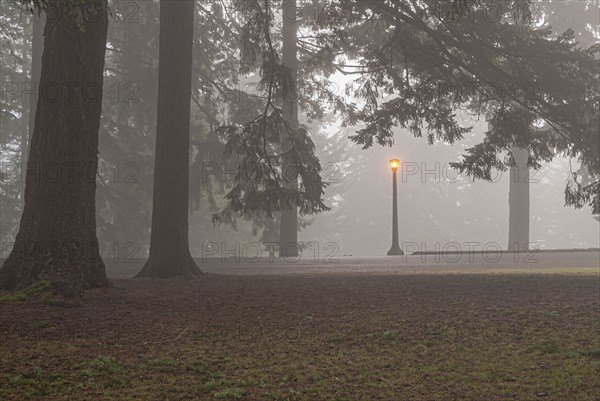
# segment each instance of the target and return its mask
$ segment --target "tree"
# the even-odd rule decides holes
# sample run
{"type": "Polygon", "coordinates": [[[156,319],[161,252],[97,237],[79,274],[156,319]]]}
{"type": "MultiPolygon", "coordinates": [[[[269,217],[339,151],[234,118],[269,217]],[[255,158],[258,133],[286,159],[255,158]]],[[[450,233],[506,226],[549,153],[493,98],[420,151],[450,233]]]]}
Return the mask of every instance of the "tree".
{"type": "Polygon", "coordinates": [[[194,0],[177,1],[162,0],[160,6],[159,76],[157,124],[152,222],[149,259],[138,276],[149,277],[195,276],[201,273],[189,252],[188,229],[190,123],[190,114],[194,17],[194,0]]]}
{"type": "MultiPolygon", "coordinates": [[[[13,244],[18,230],[18,226],[23,208],[23,198],[25,186],[24,163],[28,155],[29,129],[34,123],[29,124],[30,108],[30,101],[38,100],[33,89],[27,93],[23,93],[23,88],[31,89],[31,48],[33,33],[32,15],[24,15],[30,18],[23,18],[24,10],[17,8],[14,12],[0,13],[0,46],[2,53],[3,68],[0,69],[0,79],[3,84],[3,95],[0,100],[0,125],[1,129],[0,142],[0,152],[2,156],[0,178],[0,238],[3,244],[13,244]]],[[[3,252],[2,259],[8,255],[3,252]]],[[[4,246],[3,250],[8,251],[8,247],[4,246]]]]}
{"type": "Polygon", "coordinates": [[[156,1],[135,3],[140,7],[139,12],[133,14],[130,7],[119,7],[110,19],[115,22],[109,25],[105,73],[105,92],[99,142],[99,167],[101,174],[98,185],[96,214],[98,223],[98,237],[106,263],[124,263],[136,259],[145,259],[148,255],[152,209],[152,188],[156,123],[158,72],[159,9],[156,1]]]}
{"type": "MultiPolygon", "coordinates": [[[[509,151],[512,157],[512,163],[510,163],[509,190],[509,228],[508,245],[507,249],[516,251],[529,249],[530,219],[530,196],[529,173],[529,149],[516,146],[512,146],[509,151]]],[[[527,6],[516,19],[516,23],[525,26],[532,22],[530,10],[527,6]]],[[[520,126],[523,131],[528,132],[531,128],[531,124],[526,123],[520,126]]]]}
{"type": "Polygon", "coordinates": [[[234,186],[225,196],[227,204],[220,212],[213,215],[213,224],[234,222],[237,216],[250,221],[265,221],[273,218],[275,214],[296,205],[299,215],[315,214],[328,210],[322,199],[326,185],[320,176],[321,166],[315,154],[315,146],[304,126],[295,129],[284,116],[284,98],[295,98],[285,92],[296,89],[289,87],[290,69],[281,63],[271,33],[273,23],[271,0],[236,2],[241,23],[240,30],[241,53],[240,60],[240,73],[245,74],[259,70],[260,78],[257,87],[264,90],[263,101],[264,106],[260,114],[219,127],[218,131],[225,139],[226,143],[223,157],[236,160],[239,166],[234,179],[234,186]],[[291,184],[285,175],[290,176],[289,169],[293,169],[298,178],[298,185],[291,184]]]}
{"type": "MultiPolygon", "coordinates": [[[[508,245],[507,249],[516,251],[529,249],[530,219],[530,170],[528,166],[529,160],[529,149],[516,146],[512,146],[508,149],[512,160],[507,163],[510,170],[509,177],[509,195],[508,199],[509,219],[508,227],[509,231],[508,238],[508,245]]],[[[529,130],[533,129],[531,125],[532,121],[528,120],[523,124],[515,125],[513,128],[521,131],[520,136],[528,135],[529,130]]],[[[491,124],[488,124],[488,131],[492,130],[491,124]]]]}
{"type": "Polygon", "coordinates": [[[437,140],[452,143],[461,139],[471,129],[457,123],[454,112],[461,108],[489,117],[495,127],[486,134],[484,141],[469,149],[461,162],[453,164],[459,170],[477,178],[489,180],[492,169],[505,170],[511,161],[502,155],[514,145],[530,150],[530,167],[539,168],[540,162],[552,160],[553,156],[563,152],[579,159],[595,179],[587,186],[576,180],[566,190],[566,203],[578,207],[588,203],[596,214],[600,211],[600,140],[597,133],[600,129],[598,118],[600,90],[597,57],[600,47],[582,48],[576,41],[572,29],[556,36],[548,26],[528,26],[512,21],[515,9],[523,9],[525,1],[515,0],[503,5],[499,14],[491,16],[490,12],[498,3],[490,1],[478,2],[455,0],[443,7],[436,1],[409,2],[343,0],[336,6],[344,12],[333,13],[332,20],[336,28],[342,22],[352,28],[359,27],[364,20],[372,19],[380,22],[378,32],[371,32],[362,39],[348,36],[346,32],[337,33],[338,40],[351,50],[358,65],[354,72],[360,75],[354,92],[365,104],[357,113],[349,114],[348,120],[362,119],[367,125],[352,138],[366,149],[374,144],[389,145],[393,142],[392,127],[408,128],[417,137],[426,133],[430,144],[437,140]],[[528,117],[532,114],[551,128],[552,135],[537,133],[533,130],[515,134],[514,125],[524,125],[514,116],[515,105],[522,109],[517,115],[528,117]],[[513,142],[517,134],[519,143],[513,142]]]}
{"type": "MultiPolygon", "coordinates": [[[[45,22],[42,13],[34,13],[31,18],[32,26],[31,53],[30,85],[33,91],[39,95],[39,89],[38,87],[40,79],[43,49],[43,34],[45,22]]],[[[23,130],[21,138],[21,169],[26,171],[26,166],[30,140],[33,134],[35,118],[35,114],[37,103],[37,96],[31,96],[29,100],[29,107],[28,130],[23,130]]],[[[21,187],[22,193],[24,192],[24,187],[21,187]]]]}
{"type": "MultiPolygon", "coordinates": [[[[46,13],[48,17],[44,32],[44,48],[38,100],[33,134],[31,140],[23,213],[13,250],[0,271],[0,288],[12,290],[26,287],[42,280],[48,280],[57,294],[67,297],[80,295],[85,289],[108,285],[103,262],[99,254],[96,232],[95,203],[98,139],[102,100],[103,72],[108,22],[107,0],[94,0],[75,4],[65,0],[58,0],[48,3],[46,13]]],[[[36,7],[42,6],[38,1],[36,7]]]]}
{"type": "MultiPolygon", "coordinates": [[[[366,125],[353,136],[354,141],[366,148],[375,144],[390,145],[393,141],[393,129],[406,128],[416,136],[426,135],[430,143],[437,141],[451,143],[461,140],[472,129],[457,121],[456,111],[461,108],[494,121],[494,129],[486,134],[484,143],[473,146],[456,166],[472,176],[489,179],[491,170],[510,167],[510,157],[501,157],[515,145],[531,150],[531,168],[551,159],[557,152],[570,151],[579,155],[592,167],[597,159],[595,123],[592,118],[597,112],[598,105],[592,101],[599,90],[593,50],[579,48],[568,34],[556,36],[546,27],[527,27],[510,22],[514,8],[522,7],[523,1],[514,0],[502,8],[502,14],[492,16],[489,9],[497,3],[455,0],[441,10],[437,1],[410,2],[342,0],[319,10],[319,19],[312,26],[312,35],[302,34],[297,51],[306,57],[299,63],[299,79],[305,94],[307,85],[317,74],[305,74],[305,69],[319,70],[325,79],[337,71],[358,77],[347,93],[360,100],[357,105],[323,91],[317,95],[321,104],[326,101],[343,114],[345,124],[352,125],[362,120],[366,125]],[[514,133],[514,125],[523,125],[515,116],[531,116],[544,120],[555,131],[553,135],[539,134],[532,130],[514,133]],[[534,92],[526,84],[532,81],[537,85],[534,92]],[[458,85],[461,94],[451,90],[458,85]]],[[[281,154],[283,135],[290,128],[283,117],[282,97],[277,96],[286,85],[288,74],[277,53],[278,43],[271,40],[271,0],[240,2],[241,73],[260,70],[260,84],[265,90],[265,111],[253,119],[221,127],[219,131],[226,140],[225,155],[237,159],[244,173],[253,168],[261,173],[258,180],[243,180],[243,173],[237,176],[232,190],[226,194],[228,205],[213,217],[216,222],[232,221],[234,213],[250,220],[262,213],[268,215],[280,211],[295,200],[301,213],[318,213],[326,209],[322,199],[324,183],[315,176],[321,171],[314,153],[314,146],[303,126],[291,137],[297,142],[290,153],[301,162],[298,191],[283,185],[282,166],[287,162],[281,154]]],[[[300,105],[306,105],[306,97],[300,96],[300,105]]]]}
{"type": "Polygon", "coordinates": [[[512,147],[511,152],[514,159],[514,165],[510,166],[509,193],[509,227],[508,250],[528,250],[530,227],[530,198],[529,169],[527,166],[529,157],[529,153],[527,149],[512,147]]]}
{"type": "MultiPolygon", "coordinates": [[[[530,170],[528,166],[529,160],[529,149],[513,146],[509,151],[514,162],[510,164],[509,199],[509,230],[508,249],[521,250],[528,248],[530,228],[530,184],[529,180],[530,170]]],[[[538,18],[547,19],[558,34],[576,28],[575,37],[578,43],[588,48],[594,44],[594,38],[588,28],[594,25],[586,10],[590,5],[583,2],[571,5],[566,11],[563,4],[557,3],[539,3],[540,9],[532,10],[533,5],[525,4],[520,9],[521,14],[516,22],[526,25],[533,23],[536,12],[538,18]]],[[[533,125],[535,117],[531,116],[531,121],[522,127],[523,131],[538,130],[533,125]]]]}
{"type": "MultiPolygon", "coordinates": [[[[297,82],[298,64],[297,55],[297,5],[296,0],[284,0],[282,4],[283,8],[282,15],[283,23],[282,27],[283,40],[282,61],[287,73],[287,79],[283,88],[283,96],[282,117],[289,128],[282,133],[282,152],[285,154],[291,150],[293,142],[287,135],[294,135],[299,126],[298,117],[297,82]]],[[[285,206],[281,212],[280,227],[279,252],[280,257],[293,257],[298,256],[298,211],[296,203],[292,200],[291,204],[285,206]]],[[[298,179],[294,159],[284,156],[283,178],[285,187],[297,192],[298,186],[298,179]]]]}
{"type": "MultiPolygon", "coordinates": [[[[536,3],[543,18],[554,30],[558,34],[572,38],[581,48],[586,49],[592,54],[596,54],[596,63],[598,59],[598,50],[600,46],[598,40],[600,33],[598,26],[598,15],[600,15],[600,6],[597,2],[590,0],[574,3],[552,2],[544,2],[536,3]]],[[[578,208],[583,207],[586,203],[592,206],[592,214],[600,214],[600,174],[597,168],[598,166],[586,159],[585,155],[579,154],[580,167],[576,172],[571,171],[565,194],[566,204],[578,208]]],[[[598,122],[598,110],[594,114],[585,116],[592,119],[592,130],[598,122]]],[[[597,140],[592,144],[600,154],[600,146],[596,129],[596,135],[592,137],[597,140]]],[[[566,151],[566,152],[570,159],[578,153],[566,151]]],[[[594,102],[598,104],[598,96],[594,102]]],[[[598,156],[594,161],[598,161],[598,156]]]]}

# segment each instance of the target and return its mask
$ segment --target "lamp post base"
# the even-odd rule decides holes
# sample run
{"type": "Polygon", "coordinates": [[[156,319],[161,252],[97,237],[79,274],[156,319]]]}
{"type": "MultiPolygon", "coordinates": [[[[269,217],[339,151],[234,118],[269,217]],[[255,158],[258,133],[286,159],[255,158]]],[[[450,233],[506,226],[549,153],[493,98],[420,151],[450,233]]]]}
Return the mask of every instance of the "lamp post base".
{"type": "Polygon", "coordinates": [[[387,255],[389,256],[400,255],[404,255],[404,254],[401,248],[397,246],[393,246],[388,252],[387,255]]]}

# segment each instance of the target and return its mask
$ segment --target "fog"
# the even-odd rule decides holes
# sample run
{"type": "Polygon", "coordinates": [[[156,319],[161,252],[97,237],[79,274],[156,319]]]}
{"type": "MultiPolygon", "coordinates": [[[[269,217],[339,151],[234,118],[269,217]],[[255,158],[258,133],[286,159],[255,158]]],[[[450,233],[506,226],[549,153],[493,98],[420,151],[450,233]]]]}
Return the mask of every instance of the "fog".
{"type": "MultiPolygon", "coordinates": [[[[432,145],[405,129],[394,127],[392,147],[375,146],[365,150],[350,139],[364,124],[345,125],[343,116],[324,106],[322,118],[314,118],[314,105],[305,106],[329,90],[349,103],[366,104],[347,89],[355,77],[337,72],[329,78],[319,75],[299,77],[299,95],[307,98],[300,103],[299,120],[308,127],[322,171],[320,176],[328,185],[323,198],[330,211],[300,217],[303,224],[298,235],[301,246],[342,255],[384,255],[389,246],[392,227],[392,182],[388,159],[397,158],[402,162],[398,177],[399,240],[402,246],[418,250],[461,249],[471,242],[473,247],[496,246],[506,250],[509,239],[509,188],[511,171],[494,170],[492,182],[461,175],[449,163],[458,162],[468,148],[482,141],[488,128],[485,116],[458,110],[457,118],[461,126],[474,128],[463,139],[451,144],[441,139],[432,145]],[[324,87],[315,86],[319,82],[327,82],[324,87]]],[[[149,249],[157,103],[159,8],[157,3],[143,2],[132,6],[115,3],[115,15],[109,18],[103,106],[101,121],[96,207],[101,254],[111,256],[115,248],[126,248],[139,257],[146,257],[149,249]],[[143,37],[149,38],[145,46],[135,43],[143,37]]],[[[213,224],[212,216],[226,205],[225,196],[232,187],[236,167],[226,170],[221,153],[225,144],[213,134],[220,124],[247,120],[265,92],[258,84],[260,77],[256,73],[242,74],[235,70],[240,54],[232,47],[230,52],[208,42],[218,27],[218,22],[207,19],[206,8],[199,8],[195,23],[192,78],[190,211],[189,216],[189,246],[193,256],[201,257],[213,252],[215,246],[230,249],[250,243],[264,247],[264,225],[238,218],[234,226],[213,224]],[[211,79],[230,82],[224,91],[206,82],[211,79]]],[[[559,151],[551,162],[541,161],[541,168],[530,171],[529,243],[535,249],[590,248],[599,246],[600,231],[589,206],[578,209],[565,206],[564,189],[572,171],[579,171],[580,161],[559,151]]],[[[5,121],[4,126],[24,131],[30,114],[27,105],[40,96],[28,89],[28,75],[31,68],[31,41],[22,39],[32,34],[31,16],[17,8],[9,8],[5,19],[14,32],[21,32],[13,44],[6,40],[12,56],[4,57],[5,73],[4,99],[15,107],[15,120],[5,121]]],[[[5,194],[16,193],[25,183],[26,174],[20,161],[19,135],[4,135],[2,159],[5,194]]],[[[22,200],[19,196],[4,196],[2,229],[3,257],[7,256],[19,223],[22,200]]],[[[274,26],[282,26],[281,14],[275,13],[274,26]]],[[[311,31],[303,27],[299,30],[305,35],[311,31]]],[[[44,22],[36,15],[37,25],[44,22]]]]}
{"type": "MultiPolygon", "coordinates": [[[[472,248],[481,250],[485,245],[506,250],[508,242],[508,228],[510,171],[497,172],[493,182],[470,179],[452,169],[449,164],[456,161],[462,149],[476,142],[485,128],[483,124],[475,122],[475,133],[461,144],[450,146],[442,143],[430,147],[423,138],[415,138],[409,133],[397,130],[394,147],[362,150],[350,142],[351,129],[329,131],[326,126],[321,135],[339,136],[350,149],[341,158],[321,152],[322,161],[331,184],[326,191],[326,197],[332,201],[332,210],[312,218],[312,224],[299,233],[299,240],[305,242],[315,241],[321,248],[321,253],[335,252],[339,256],[345,255],[364,256],[385,255],[390,246],[392,206],[392,174],[387,160],[394,158],[401,160],[404,173],[399,175],[398,197],[400,242],[418,250],[459,249],[467,250],[470,242],[472,248]]],[[[559,158],[530,174],[531,200],[531,224],[530,239],[532,246],[541,249],[596,248],[600,246],[600,229],[589,208],[577,210],[564,206],[564,187],[569,170],[569,158],[559,158]]],[[[252,235],[250,225],[240,225],[238,233],[227,228],[213,227],[206,222],[207,218],[193,213],[190,217],[190,246],[194,255],[201,257],[208,253],[214,257],[214,251],[203,248],[203,243],[227,244],[227,249],[235,249],[235,244],[258,241],[258,237],[252,235]]]]}
{"type": "Polygon", "coordinates": [[[452,0],[4,0],[0,1],[0,400],[164,400],[320,401],[341,400],[594,400],[598,399],[600,266],[600,13],[598,1],[452,0]]]}

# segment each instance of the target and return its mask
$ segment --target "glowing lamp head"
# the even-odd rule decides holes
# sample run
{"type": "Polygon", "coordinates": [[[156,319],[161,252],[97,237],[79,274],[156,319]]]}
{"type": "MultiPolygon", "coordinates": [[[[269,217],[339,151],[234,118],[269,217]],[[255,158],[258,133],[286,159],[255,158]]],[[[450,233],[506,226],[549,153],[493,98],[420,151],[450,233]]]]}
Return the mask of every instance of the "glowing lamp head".
{"type": "Polygon", "coordinates": [[[400,163],[401,162],[397,159],[393,159],[389,161],[392,171],[397,171],[399,167],[400,163]]]}

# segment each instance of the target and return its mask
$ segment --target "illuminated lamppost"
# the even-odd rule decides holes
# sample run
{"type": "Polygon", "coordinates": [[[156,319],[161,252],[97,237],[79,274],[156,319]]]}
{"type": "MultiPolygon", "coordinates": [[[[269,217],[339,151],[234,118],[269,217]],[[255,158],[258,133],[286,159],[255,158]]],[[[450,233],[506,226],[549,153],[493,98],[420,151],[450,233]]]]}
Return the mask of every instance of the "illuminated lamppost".
{"type": "Polygon", "coordinates": [[[403,255],[402,250],[399,245],[398,232],[398,221],[397,198],[397,171],[400,165],[400,161],[397,159],[393,159],[389,161],[391,168],[393,172],[393,210],[392,233],[392,244],[390,249],[386,255],[403,255]]]}

